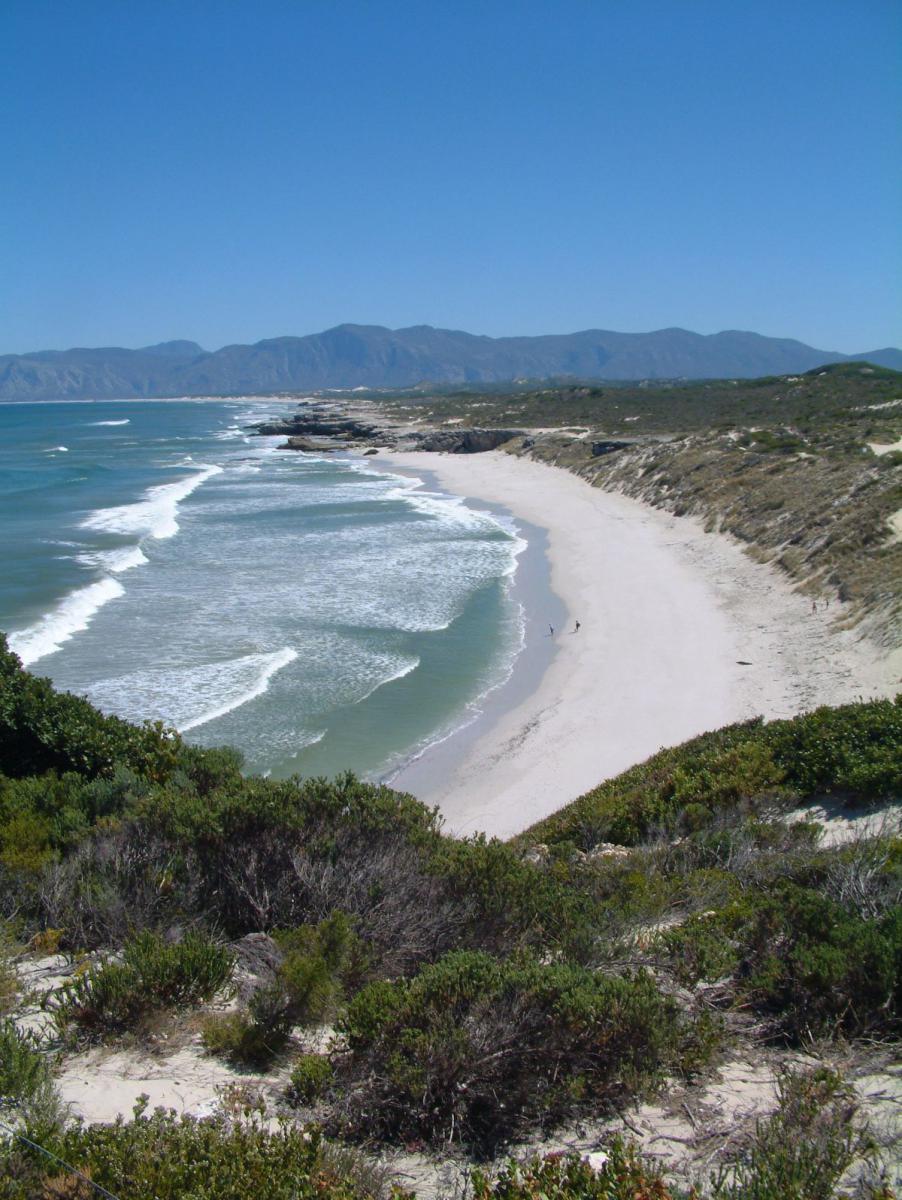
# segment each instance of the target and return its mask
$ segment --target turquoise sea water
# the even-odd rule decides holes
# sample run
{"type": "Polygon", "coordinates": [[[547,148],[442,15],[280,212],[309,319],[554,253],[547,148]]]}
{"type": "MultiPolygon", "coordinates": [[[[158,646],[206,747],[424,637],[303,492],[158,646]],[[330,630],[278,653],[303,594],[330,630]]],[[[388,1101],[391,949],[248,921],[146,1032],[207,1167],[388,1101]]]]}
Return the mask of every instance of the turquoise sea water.
{"type": "Polygon", "coordinates": [[[250,436],[246,425],[279,412],[279,401],[253,400],[0,405],[0,626],[28,668],[109,711],[134,720],[161,719],[201,745],[234,744],[244,752],[247,770],[278,776],[328,774],[347,768],[378,778],[460,723],[468,707],[507,674],[523,642],[523,614],[509,586],[525,541],[505,515],[478,510],[368,459],[329,455],[320,458],[276,451],[279,439],[250,436]]]}

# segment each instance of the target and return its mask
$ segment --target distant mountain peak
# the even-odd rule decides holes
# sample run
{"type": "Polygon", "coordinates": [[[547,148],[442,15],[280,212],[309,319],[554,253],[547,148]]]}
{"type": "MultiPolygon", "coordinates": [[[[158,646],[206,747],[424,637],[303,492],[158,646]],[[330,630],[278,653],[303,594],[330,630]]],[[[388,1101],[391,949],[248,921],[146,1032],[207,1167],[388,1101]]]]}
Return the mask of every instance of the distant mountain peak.
{"type": "MultiPolygon", "coordinates": [[[[116,348],[71,350],[0,356],[0,400],[153,398],[170,396],[263,394],[349,387],[405,388],[427,379],[435,383],[485,383],[530,379],[614,380],[736,378],[800,373],[828,365],[848,362],[854,357],[817,349],[800,342],[731,329],[705,336],[677,326],[641,334],[592,329],[570,334],[495,338],[423,324],[394,330],[378,325],[346,323],[313,335],[275,337],[249,345],[235,344],[207,353],[194,341],[174,340],[134,350],[116,348]]],[[[902,367],[902,351],[889,348],[855,356],[883,368],[902,367]]]]}
{"type": "Polygon", "coordinates": [[[206,353],[198,343],[186,340],[172,340],[140,348],[140,353],[157,355],[163,357],[170,357],[179,358],[194,357],[206,353]]]}

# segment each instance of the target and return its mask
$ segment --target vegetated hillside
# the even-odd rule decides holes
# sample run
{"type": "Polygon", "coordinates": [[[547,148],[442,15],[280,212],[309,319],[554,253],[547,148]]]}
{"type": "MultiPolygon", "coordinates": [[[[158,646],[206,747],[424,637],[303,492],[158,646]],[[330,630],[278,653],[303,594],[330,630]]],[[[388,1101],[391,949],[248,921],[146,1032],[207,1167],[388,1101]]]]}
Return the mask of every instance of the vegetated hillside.
{"type": "MultiPolygon", "coordinates": [[[[338,387],[406,387],[421,381],[508,381],[523,377],[544,379],[555,376],[592,379],[693,378],[726,376],[747,377],[778,372],[803,371],[818,365],[848,360],[848,356],[812,348],[796,340],[769,338],[749,332],[728,331],[706,336],[677,328],[638,334],[593,330],[564,335],[492,338],[422,325],[393,331],[379,326],[343,325],[311,336],[270,338],[252,345],[230,345],[209,354],[192,342],[173,342],[136,351],[120,349],[80,349],[0,357],[0,400],[19,400],[259,394],[338,387]]],[[[877,363],[902,364],[901,352],[890,349],[867,354],[877,363]]]]}
{"type": "Polygon", "coordinates": [[[837,597],[849,606],[844,617],[889,647],[902,641],[902,453],[888,449],[902,440],[902,373],[854,363],[818,369],[803,376],[741,382],[720,380],[668,387],[630,388],[560,388],[511,394],[398,397],[381,402],[396,414],[416,414],[420,420],[440,422],[450,419],[487,426],[538,426],[545,431],[511,443],[509,450],[572,470],[594,485],[626,494],[678,514],[700,517],[708,529],[724,531],[742,540],[755,558],[776,564],[813,596],[837,597]]]}
{"type": "MultiPolygon", "coordinates": [[[[443,837],[435,814],[410,797],[353,779],[278,782],[242,777],[234,752],[193,748],[159,726],[131,726],[34,677],[0,643],[0,911],[10,939],[37,952],[63,950],[81,966],[44,997],[44,1034],[24,1034],[15,1021],[24,1003],[11,966],[22,951],[11,945],[0,963],[0,1005],[14,1018],[0,1025],[0,1197],[86,1196],[85,1183],[32,1148],[37,1143],[120,1197],[316,1197],[345,1200],[385,1195],[364,1157],[302,1130],[311,1118],[342,1144],[420,1147],[484,1158],[531,1131],[552,1135],[565,1121],[616,1114],[661,1089],[701,1078],[739,1042],[790,1052],[816,1035],[820,1062],[862,1037],[892,1040],[898,1033],[902,947],[902,841],[888,831],[833,849],[819,846],[817,825],[784,823],[783,814],[808,799],[833,794],[850,806],[901,799],[902,700],[859,704],[766,725],[754,721],[693,740],[609,782],[513,844],[443,837]],[[243,1120],[138,1115],[116,1126],[73,1126],[54,1097],[51,1051],[61,1047],[64,1059],[88,1043],[135,1044],[191,1044],[277,1079],[282,1122],[275,1130],[252,1115],[257,1101],[245,1099],[243,1120]],[[326,1022],[338,1032],[329,1045],[298,1039],[326,1022]],[[240,992],[237,1008],[213,1004],[233,975],[240,992]]],[[[830,1067],[785,1071],[777,1110],[739,1145],[728,1137],[721,1148],[698,1126],[707,1164],[701,1193],[712,1200],[829,1198],[852,1163],[865,1172],[860,1196],[891,1197],[854,1091],[830,1067]]],[[[616,1140],[605,1164],[560,1158],[474,1179],[474,1196],[511,1199],[688,1195],[616,1140]]]]}

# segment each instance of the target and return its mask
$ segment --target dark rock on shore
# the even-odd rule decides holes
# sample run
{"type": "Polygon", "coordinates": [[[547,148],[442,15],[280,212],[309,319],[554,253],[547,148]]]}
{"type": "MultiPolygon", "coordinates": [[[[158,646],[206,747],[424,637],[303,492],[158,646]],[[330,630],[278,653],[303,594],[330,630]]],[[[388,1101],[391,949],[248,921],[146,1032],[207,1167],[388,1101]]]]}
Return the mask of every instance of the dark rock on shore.
{"type": "Polygon", "coordinates": [[[316,442],[306,437],[290,436],[287,440],[279,445],[276,449],[304,452],[314,452],[318,453],[334,451],[342,447],[324,442],[316,442]]]}
{"type": "Polygon", "coordinates": [[[381,432],[377,427],[349,418],[326,417],[316,412],[300,412],[280,421],[264,423],[256,427],[256,432],[262,435],[276,435],[280,434],[323,437],[349,442],[370,441],[377,437],[381,432]]]}
{"type": "Polygon", "coordinates": [[[431,452],[462,454],[478,453],[492,450],[516,437],[522,437],[522,430],[465,428],[418,431],[398,428],[389,423],[378,425],[347,415],[332,405],[310,404],[296,413],[279,420],[264,422],[251,428],[260,435],[287,435],[287,440],[278,449],[306,452],[319,452],[344,449],[365,445],[369,454],[374,443],[384,446],[431,452]]]}
{"type": "Polygon", "coordinates": [[[492,450],[516,437],[522,436],[523,430],[497,429],[460,429],[451,431],[435,431],[417,435],[416,448],[423,451],[462,454],[479,453],[492,450]]]}

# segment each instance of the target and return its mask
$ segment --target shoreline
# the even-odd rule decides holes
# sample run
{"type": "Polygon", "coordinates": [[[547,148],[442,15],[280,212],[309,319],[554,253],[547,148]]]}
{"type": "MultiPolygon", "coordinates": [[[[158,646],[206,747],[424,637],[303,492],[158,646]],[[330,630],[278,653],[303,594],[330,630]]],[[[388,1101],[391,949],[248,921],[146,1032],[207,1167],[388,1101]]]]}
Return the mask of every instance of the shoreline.
{"type": "MultiPolygon", "coordinates": [[[[551,587],[567,614],[565,629],[555,629],[554,654],[536,683],[515,667],[510,678],[486,697],[477,717],[394,772],[390,785],[441,809],[449,833],[511,837],[602,782],[655,753],[705,731],[755,716],[786,717],[822,705],[893,694],[898,685],[898,665],[853,633],[831,627],[842,606],[816,612],[773,567],[754,563],[731,538],[703,532],[700,523],[597,488],[563,469],[494,451],[465,455],[394,451],[380,454],[372,464],[435,477],[441,488],[468,500],[505,507],[517,520],[545,531],[551,587]]],[[[545,625],[524,579],[526,615],[536,631],[545,625]]]]}

